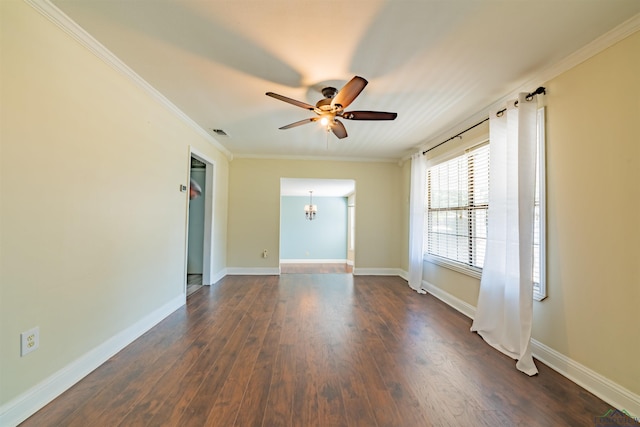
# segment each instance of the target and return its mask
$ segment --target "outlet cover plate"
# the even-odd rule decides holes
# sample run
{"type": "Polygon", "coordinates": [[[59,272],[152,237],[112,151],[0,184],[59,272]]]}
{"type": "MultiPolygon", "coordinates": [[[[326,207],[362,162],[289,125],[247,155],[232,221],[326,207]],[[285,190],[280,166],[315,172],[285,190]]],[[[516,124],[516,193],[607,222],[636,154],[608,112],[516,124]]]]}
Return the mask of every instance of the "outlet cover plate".
{"type": "Polygon", "coordinates": [[[21,356],[25,356],[27,354],[36,350],[39,346],[39,327],[34,327],[36,328],[31,329],[20,334],[21,340],[21,356]]]}

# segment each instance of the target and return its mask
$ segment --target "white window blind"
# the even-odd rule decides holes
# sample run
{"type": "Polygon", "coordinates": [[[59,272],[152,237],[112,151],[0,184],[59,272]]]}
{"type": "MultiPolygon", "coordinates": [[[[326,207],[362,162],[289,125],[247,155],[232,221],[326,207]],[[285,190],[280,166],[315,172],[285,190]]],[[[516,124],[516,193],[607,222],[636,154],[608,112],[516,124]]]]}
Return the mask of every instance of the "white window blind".
{"type": "MultiPolygon", "coordinates": [[[[490,171],[489,156],[489,142],[471,148],[463,154],[428,169],[426,176],[424,247],[426,254],[445,265],[458,270],[459,266],[464,267],[461,271],[474,275],[478,275],[483,266],[486,247],[488,208],[489,175],[490,171]]],[[[545,125],[544,108],[538,110],[537,125],[537,150],[533,242],[533,291],[535,299],[540,300],[546,298],[546,215],[545,125]]]]}
{"type": "Polygon", "coordinates": [[[484,262],[486,243],[489,179],[489,145],[486,143],[468,150],[462,155],[428,169],[426,177],[425,230],[425,246],[427,254],[463,264],[470,267],[480,269],[484,262]]]}
{"type": "Polygon", "coordinates": [[[545,119],[544,108],[540,108],[537,113],[537,150],[536,173],[536,180],[534,207],[533,263],[533,291],[535,300],[542,300],[547,296],[546,291],[546,223],[545,219],[546,207],[546,170],[545,165],[546,161],[545,146],[545,119]]]}

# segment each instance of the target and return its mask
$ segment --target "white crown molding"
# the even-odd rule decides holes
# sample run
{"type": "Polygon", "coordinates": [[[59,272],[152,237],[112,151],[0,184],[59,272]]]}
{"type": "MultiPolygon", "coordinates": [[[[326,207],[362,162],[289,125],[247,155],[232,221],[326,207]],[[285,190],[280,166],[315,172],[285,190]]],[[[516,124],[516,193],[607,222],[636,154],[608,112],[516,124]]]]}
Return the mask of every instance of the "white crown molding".
{"type": "MultiPolygon", "coordinates": [[[[447,130],[433,137],[428,137],[419,144],[419,150],[423,151],[430,148],[474,124],[486,119],[489,115],[489,111],[499,108],[509,100],[515,98],[519,92],[530,92],[541,86],[544,86],[547,82],[582,63],[640,30],[640,12],[626,21],[554,64],[546,68],[530,79],[499,99],[447,130]]],[[[410,159],[410,153],[400,159],[405,160],[410,159]]]]}
{"type": "MultiPolygon", "coordinates": [[[[532,338],[531,343],[532,353],[535,358],[549,367],[611,405],[617,409],[627,411],[633,417],[640,417],[640,396],[634,393],[596,372],[532,338]]],[[[422,286],[427,292],[471,319],[475,316],[476,308],[428,282],[423,280],[422,286]]]]}
{"type": "Polygon", "coordinates": [[[211,135],[157,90],[136,73],[122,61],[75,22],[48,0],[23,0],[48,19],[115,70],[129,79],[205,139],[226,156],[230,162],[233,158],[233,154],[211,135]]]}
{"type": "Polygon", "coordinates": [[[331,161],[373,163],[394,163],[399,162],[399,158],[379,158],[357,157],[341,157],[319,156],[301,156],[279,155],[269,155],[247,154],[240,154],[236,153],[233,158],[242,159],[275,160],[291,160],[314,161],[331,161]]]}
{"type": "Polygon", "coordinates": [[[164,305],[121,332],[112,337],[61,369],[38,384],[0,407],[0,426],[16,426],[60,395],[125,347],[130,344],[186,303],[186,295],[182,293],[164,305]]]}
{"type": "Polygon", "coordinates": [[[573,68],[640,30],[640,12],[631,18],[604,34],[552,66],[549,67],[542,71],[537,77],[530,80],[509,95],[505,101],[510,98],[514,98],[519,92],[528,92],[533,90],[565,72],[573,68]]]}
{"type": "Polygon", "coordinates": [[[568,71],[598,54],[634,33],[640,30],[640,12],[631,18],[566,57],[557,63],[543,70],[534,77],[494,103],[472,118],[482,117],[486,117],[489,111],[500,109],[508,100],[516,98],[518,93],[534,91],[537,87],[543,86],[551,80],[568,71]]]}

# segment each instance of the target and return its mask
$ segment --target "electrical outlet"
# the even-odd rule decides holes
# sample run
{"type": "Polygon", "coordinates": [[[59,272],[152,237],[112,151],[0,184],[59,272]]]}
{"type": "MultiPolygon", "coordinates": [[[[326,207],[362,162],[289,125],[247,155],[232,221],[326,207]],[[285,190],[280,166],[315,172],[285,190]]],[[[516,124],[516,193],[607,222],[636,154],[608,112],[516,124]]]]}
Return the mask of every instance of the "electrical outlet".
{"type": "Polygon", "coordinates": [[[39,346],[39,326],[32,329],[24,332],[20,334],[21,340],[21,356],[24,356],[29,353],[36,350],[39,346]]]}
{"type": "Polygon", "coordinates": [[[265,248],[263,251],[263,258],[267,258],[268,254],[268,252],[265,248]]]}

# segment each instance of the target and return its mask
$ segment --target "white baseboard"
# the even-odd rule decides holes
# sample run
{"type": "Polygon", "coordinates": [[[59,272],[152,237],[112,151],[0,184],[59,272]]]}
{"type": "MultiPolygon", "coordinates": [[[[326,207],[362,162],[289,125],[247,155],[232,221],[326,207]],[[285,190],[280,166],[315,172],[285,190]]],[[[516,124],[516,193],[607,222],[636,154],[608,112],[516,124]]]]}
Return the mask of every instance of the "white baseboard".
{"type": "Polygon", "coordinates": [[[228,267],[226,270],[226,275],[280,275],[280,268],[278,267],[252,268],[254,267],[228,267]]]}
{"type": "Polygon", "coordinates": [[[138,338],[187,302],[184,293],[175,298],[129,327],[106,341],[25,392],[0,407],[0,426],[15,426],[22,422],[61,394],[105,362],[111,357],[138,338]]]}
{"type": "Polygon", "coordinates": [[[422,284],[422,288],[426,290],[430,294],[452,307],[461,313],[472,319],[474,318],[476,308],[462,300],[446,292],[432,284],[423,280],[422,284]]]}
{"type": "MultiPolygon", "coordinates": [[[[280,268],[264,268],[242,267],[229,267],[224,270],[224,275],[220,279],[226,275],[280,275],[280,268]]],[[[399,276],[404,278],[408,274],[401,269],[391,268],[354,268],[353,275],[360,275],[385,276],[399,276]]],[[[287,264],[293,260],[286,260],[287,264]]],[[[346,262],[346,260],[340,260],[340,262],[346,262]]],[[[328,262],[324,260],[320,262],[328,262]]]]}
{"type": "Polygon", "coordinates": [[[347,263],[347,259],[280,259],[280,263],[293,264],[305,264],[326,263],[343,263],[341,264],[347,263]]]}
{"type": "Polygon", "coordinates": [[[219,271],[211,278],[211,281],[210,285],[212,285],[216,283],[225,277],[228,273],[226,268],[219,271]]]}
{"type": "Polygon", "coordinates": [[[401,269],[391,268],[354,268],[353,275],[362,275],[383,276],[399,276],[402,271],[401,269]]]}
{"type": "MultiPolygon", "coordinates": [[[[619,410],[623,410],[635,417],[640,417],[640,396],[632,392],[592,370],[538,341],[531,339],[532,355],[541,362],[583,388],[619,410]]],[[[423,281],[423,288],[429,293],[473,320],[477,308],[442,290],[429,282],[423,281]]]]}
{"type": "Polygon", "coordinates": [[[532,353],[534,357],[543,363],[611,405],[616,409],[623,410],[637,418],[640,417],[640,396],[632,392],[592,370],[569,358],[542,343],[532,339],[531,344],[532,353]]]}
{"type": "Polygon", "coordinates": [[[398,274],[400,277],[408,282],[409,280],[409,273],[406,271],[399,269],[398,272],[399,272],[398,274]]]}

